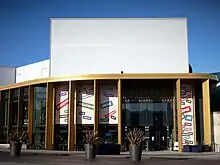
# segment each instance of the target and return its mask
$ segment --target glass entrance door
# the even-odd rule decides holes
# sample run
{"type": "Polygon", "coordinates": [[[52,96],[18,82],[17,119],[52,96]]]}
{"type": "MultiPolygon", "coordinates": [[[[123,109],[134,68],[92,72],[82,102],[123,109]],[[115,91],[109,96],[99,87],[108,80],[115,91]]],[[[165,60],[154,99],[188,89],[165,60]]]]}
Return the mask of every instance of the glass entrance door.
{"type": "MultiPolygon", "coordinates": [[[[170,117],[169,112],[171,110],[170,103],[149,103],[143,102],[141,103],[128,103],[124,104],[123,108],[124,112],[124,126],[126,129],[139,128],[145,131],[145,135],[146,134],[148,138],[147,139],[143,144],[143,148],[145,148],[148,150],[154,151],[163,150],[167,150],[169,147],[169,141],[168,143],[169,138],[169,134],[168,130],[170,117]]],[[[126,139],[123,142],[128,143],[126,139]]],[[[126,147],[129,144],[125,144],[126,147]]]]}
{"type": "Polygon", "coordinates": [[[151,122],[149,124],[149,148],[147,149],[157,151],[162,150],[166,150],[168,147],[168,143],[167,120],[167,108],[168,110],[167,104],[169,103],[154,103],[154,105],[151,112],[152,114],[151,122]]]}
{"type": "Polygon", "coordinates": [[[154,126],[150,126],[149,129],[149,143],[148,147],[150,148],[147,148],[151,151],[155,151],[166,150],[167,148],[167,128],[166,126],[158,127],[154,126]]]}

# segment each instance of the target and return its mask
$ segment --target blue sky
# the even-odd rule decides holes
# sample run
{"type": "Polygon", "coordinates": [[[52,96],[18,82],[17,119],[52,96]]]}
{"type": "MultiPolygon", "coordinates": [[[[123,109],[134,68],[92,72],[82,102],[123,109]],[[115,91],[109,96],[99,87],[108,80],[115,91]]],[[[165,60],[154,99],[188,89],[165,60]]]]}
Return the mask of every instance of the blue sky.
{"type": "Polygon", "coordinates": [[[35,62],[49,58],[49,25],[51,17],[124,17],[136,17],[188,17],[188,25],[189,63],[191,63],[195,72],[213,72],[220,71],[220,0],[0,0],[0,65],[9,66],[19,66],[35,62]]]}

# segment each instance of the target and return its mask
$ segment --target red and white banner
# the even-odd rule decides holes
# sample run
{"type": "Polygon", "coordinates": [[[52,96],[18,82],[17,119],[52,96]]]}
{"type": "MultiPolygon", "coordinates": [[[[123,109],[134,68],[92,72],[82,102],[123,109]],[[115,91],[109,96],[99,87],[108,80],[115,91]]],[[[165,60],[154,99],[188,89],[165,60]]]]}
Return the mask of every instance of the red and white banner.
{"type": "Polygon", "coordinates": [[[99,91],[99,123],[102,124],[118,124],[118,102],[117,89],[117,85],[100,85],[99,91]]]}
{"type": "Polygon", "coordinates": [[[69,97],[68,86],[62,85],[64,86],[58,86],[56,89],[56,99],[55,116],[55,124],[68,124],[69,107],[69,97]]]}

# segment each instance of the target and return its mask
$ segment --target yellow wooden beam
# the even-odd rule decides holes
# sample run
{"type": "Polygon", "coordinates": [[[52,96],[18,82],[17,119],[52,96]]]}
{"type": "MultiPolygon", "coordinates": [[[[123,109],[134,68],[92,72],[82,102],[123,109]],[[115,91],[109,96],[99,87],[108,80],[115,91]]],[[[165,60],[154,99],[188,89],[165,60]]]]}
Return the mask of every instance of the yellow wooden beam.
{"type": "MultiPolygon", "coordinates": [[[[177,126],[176,123],[177,125],[176,118],[176,107],[175,109],[176,103],[175,105],[176,101],[176,97],[173,97],[173,142],[176,142],[176,135],[177,129],[176,131],[177,126]]],[[[173,91],[176,92],[176,90],[173,91]]]]}
{"type": "Polygon", "coordinates": [[[203,121],[204,125],[204,144],[211,145],[211,122],[210,105],[210,93],[209,80],[210,79],[206,80],[202,83],[202,89],[203,105],[203,117],[204,123],[203,121]]]}
{"type": "Polygon", "coordinates": [[[121,78],[120,80],[119,78],[117,87],[118,93],[118,144],[122,144],[122,123],[121,118],[122,114],[121,103],[122,98],[121,100],[121,78]]]}
{"type": "Polygon", "coordinates": [[[18,88],[18,87],[31,85],[47,83],[51,82],[64,82],[72,80],[72,81],[81,80],[95,80],[93,79],[100,80],[105,80],[103,79],[109,80],[128,79],[159,79],[157,80],[166,79],[209,79],[215,81],[219,80],[218,79],[217,76],[210,74],[205,74],[185,73],[165,73],[161,74],[161,73],[154,74],[150,73],[146,74],[135,73],[131,74],[127,74],[123,73],[125,74],[94,74],[88,75],[90,74],[82,75],[66,76],[54,77],[44,78],[31,80],[23,82],[12,84],[4,86],[0,86],[0,91],[13,88],[18,88]]]}
{"type": "Polygon", "coordinates": [[[73,151],[75,150],[76,140],[76,128],[74,120],[74,113],[75,115],[74,111],[76,111],[76,96],[75,98],[76,92],[76,82],[70,81],[69,82],[69,110],[68,127],[68,151],[73,151]]]}
{"type": "Polygon", "coordinates": [[[177,115],[178,131],[178,144],[179,152],[182,152],[182,114],[181,105],[181,101],[180,86],[180,79],[179,79],[177,80],[176,81],[176,101],[177,115]]]}
{"type": "Polygon", "coordinates": [[[55,84],[53,84],[52,95],[53,100],[52,101],[52,106],[53,104],[52,109],[52,123],[51,134],[52,138],[51,136],[52,142],[52,146],[54,146],[54,135],[55,123],[54,119],[55,121],[55,111],[56,97],[56,88],[55,84]]]}
{"type": "Polygon", "coordinates": [[[54,96],[53,92],[54,84],[52,83],[47,83],[46,96],[46,120],[45,137],[45,149],[50,150],[52,149],[52,144],[53,138],[52,140],[53,136],[52,134],[53,132],[53,114],[54,104],[53,106],[54,101],[52,100],[54,100],[53,96],[54,96]]]}
{"type": "Polygon", "coordinates": [[[97,80],[94,80],[94,133],[97,132],[98,132],[99,122],[99,99],[98,95],[99,97],[99,92],[97,80]]]}

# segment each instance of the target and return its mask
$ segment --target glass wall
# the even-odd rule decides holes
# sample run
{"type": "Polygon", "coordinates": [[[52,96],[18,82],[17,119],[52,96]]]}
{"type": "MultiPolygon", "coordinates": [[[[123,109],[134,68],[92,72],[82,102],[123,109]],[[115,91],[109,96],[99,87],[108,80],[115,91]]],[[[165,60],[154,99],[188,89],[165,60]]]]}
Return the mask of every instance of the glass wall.
{"type": "Polygon", "coordinates": [[[99,89],[98,88],[99,93],[98,94],[99,104],[98,108],[99,114],[99,133],[101,137],[101,143],[117,143],[118,141],[118,97],[117,82],[115,81],[109,81],[105,82],[97,81],[98,85],[99,89]]]}
{"type": "Polygon", "coordinates": [[[164,150],[169,149],[172,145],[173,116],[173,82],[171,81],[155,80],[151,80],[147,81],[143,80],[132,81],[124,80],[122,87],[122,135],[124,132],[124,145],[128,150],[128,142],[125,135],[126,131],[131,130],[135,128],[139,128],[144,131],[147,138],[143,145],[143,149],[152,150],[164,150]]]}
{"type": "MultiPolygon", "coordinates": [[[[77,116],[76,123],[76,150],[80,150],[78,151],[84,150],[84,143],[83,139],[85,135],[86,132],[94,132],[94,90],[94,86],[93,81],[83,81],[81,84],[80,80],[77,84],[76,109],[77,116]]],[[[72,121],[71,121],[69,122],[74,122],[72,121]]]]}
{"type": "Polygon", "coordinates": [[[34,105],[33,122],[33,141],[34,147],[41,149],[44,148],[45,144],[45,134],[46,116],[46,85],[41,85],[43,86],[38,86],[34,87],[34,105]]]}
{"type": "Polygon", "coordinates": [[[11,111],[12,117],[11,115],[12,119],[11,117],[12,123],[12,127],[17,127],[18,125],[18,118],[19,102],[19,96],[20,94],[19,91],[20,93],[19,89],[13,89],[12,92],[12,98],[11,96],[12,100],[11,111]]]}
{"type": "Polygon", "coordinates": [[[4,144],[8,143],[7,138],[8,140],[9,123],[9,92],[8,90],[6,91],[2,91],[1,94],[1,101],[0,99],[1,103],[0,102],[1,109],[0,118],[1,122],[0,123],[1,123],[0,128],[1,126],[0,137],[0,143],[4,144]]]}
{"type": "Polygon", "coordinates": [[[135,127],[139,127],[149,125],[155,125],[158,123],[162,124],[160,125],[165,125],[172,124],[173,119],[172,116],[169,116],[171,112],[170,111],[172,110],[171,103],[147,103],[141,102],[139,103],[126,103],[122,104],[122,110],[125,111],[124,114],[125,119],[124,126],[135,127]],[[156,121],[161,120],[158,122],[156,121]]]}
{"type": "Polygon", "coordinates": [[[27,129],[28,123],[28,87],[24,87],[21,91],[22,91],[22,101],[23,99],[22,103],[21,108],[22,106],[21,111],[21,116],[20,114],[21,119],[21,123],[23,126],[24,127],[27,129]]]}
{"type": "Polygon", "coordinates": [[[54,120],[54,149],[57,150],[68,150],[68,126],[69,120],[68,122],[69,108],[69,87],[67,83],[57,83],[56,86],[55,91],[56,95],[55,97],[54,120]]]}

